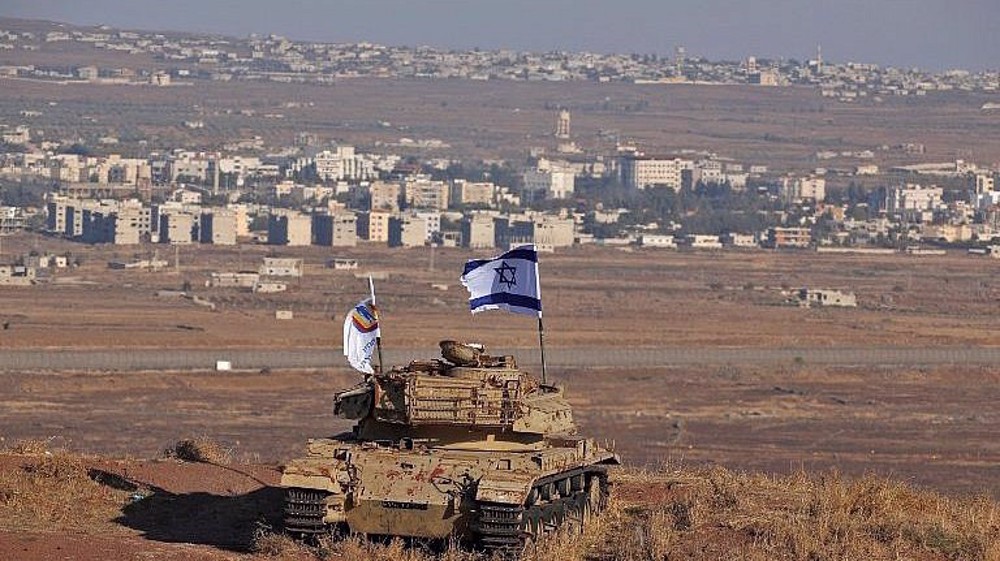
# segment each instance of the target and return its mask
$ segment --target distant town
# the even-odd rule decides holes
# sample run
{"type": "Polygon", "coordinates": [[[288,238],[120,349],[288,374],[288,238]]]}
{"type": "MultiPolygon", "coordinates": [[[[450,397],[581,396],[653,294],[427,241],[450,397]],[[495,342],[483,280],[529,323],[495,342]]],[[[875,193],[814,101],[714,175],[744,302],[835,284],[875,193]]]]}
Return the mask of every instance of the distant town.
{"type": "MultiPolygon", "coordinates": [[[[879,168],[875,150],[818,151],[817,163],[846,157],[858,165],[816,168],[809,173],[771,172],[768,161],[743,161],[707,150],[680,150],[667,154],[650,152],[635,143],[619,142],[608,151],[582,150],[574,140],[571,111],[553,107],[550,135],[525,151],[523,161],[404,157],[388,146],[366,150],[301,133],[292,145],[266,148],[260,139],[229,139],[218,152],[182,146],[134,157],[117,153],[113,138],[88,147],[74,137],[59,138],[31,127],[32,110],[21,111],[22,122],[0,124],[0,235],[27,229],[85,244],[164,245],[253,243],[280,246],[350,247],[365,243],[405,248],[431,245],[486,250],[533,242],[543,251],[588,244],[661,249],[747,250],[755,248],[929,254],[951,248],[1000,258],[1000,197],[996,168],[963,160],[879,168]]],[[[997,91],[998,74],[959,72],[933,74],[861,64],[830,64],[818,56],[805,62],[758,60],[714,63],[678,52],[674,59],[577,53],[445,52],[424,48],[299,43],[272,36],[241,40],[197,37],[169,38],[160,34],[96,29],[38,33],[0,30],[0,49],[43,49],[52,44],[82,42],[103,49],[152,54],[160,68],[0,66],[0,79],[21,79],[147,82],[164,88],[183,80],[230,80],[321,81],[356,76],[399,76],[495,80],[695,81],[715,83],[810,84],[845,102],[888,95],[923,95],[943,89],[997,91]]],[[[876,149],[918,155],[925,150],[918,142],[876,149]]],[[[434,147],[447,150],[447,138],[434,147]]]]}
{"type": "Polygon", "coordinates": [[[755,84],[760,86],[807,85],[822,89],[822,94],[845,102],[878,101],[887,96],[922,96],[930,92],[956,90],[994,92],[1000,90],[1000,73],[954,70],[938,73],[859,62],[838,63],[824,60],[821,46],[804,60],[759,58],[751,54],[739,61],[712,61],[686,52],[680,45],[671,56],[652,54],[604,54],[560,51],[540,53],[500,50],[449,51],[426,47],[387,46],[369,43],[338,44],[294,41],[274,35],[239,38],[115,30],[108,27],[68,28],[56,24],[43,31],[0,30],[0,50],[42,51],[90,47],[113,53],[150,56],[154,63],[145,68],[52,65],[0,66],[0,76],[66,81],[71,80],[112,83],[145,83],[162,86],[196,80],[231,81],[270,81],[286,83],[328,83],[356,77],[546,81],[577,81],[651,83],[755,84]]]}

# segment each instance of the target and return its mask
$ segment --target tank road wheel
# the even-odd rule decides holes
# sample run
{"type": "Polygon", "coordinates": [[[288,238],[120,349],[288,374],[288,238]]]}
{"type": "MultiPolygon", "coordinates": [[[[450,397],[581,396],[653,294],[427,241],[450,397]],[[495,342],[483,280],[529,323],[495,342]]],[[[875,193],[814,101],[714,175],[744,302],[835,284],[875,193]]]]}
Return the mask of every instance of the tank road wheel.
{"type": "Polygon", "coordinates": [[[323,521],[327,508],[325,500],[329,493],[319,490],[295,488],[288,488],[285,492],[285,496],[283,512],[283,523],[285,531],[295,537],[306,539],[315,538],[329,530],[323,521]]]}
{"type": "Polygon", "coordinates": [[[492,503],[481,503],[479,507],[479,514],[475,529],[479,545],[488,552],[501,554],[516,553],[520,552],[524,545],[524,524],[523,519],[524,507],[492,503]]]}

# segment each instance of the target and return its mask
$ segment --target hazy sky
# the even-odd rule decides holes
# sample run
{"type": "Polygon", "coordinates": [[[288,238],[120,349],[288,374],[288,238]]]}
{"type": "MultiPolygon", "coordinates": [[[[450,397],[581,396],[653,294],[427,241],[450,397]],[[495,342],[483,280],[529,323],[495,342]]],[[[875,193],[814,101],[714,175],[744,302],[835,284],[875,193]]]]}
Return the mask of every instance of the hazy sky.
{"type": "Polygon", "coordinates": [[[715,59],[738,59],[747,56],[811,59],[820,43],[826,60],[866,62],[938,70],[956,68],[997,70],[1000,66],[1000,0],[281,0],[0,0],[0,15],[140,29],[212,32],[241,36],[251,33],[275,33],[292,39],[337,42],[368,41],[392,45],[427,45],[443,48],[509,48],[523,50],[586,50],[601,52],[671,54],[675,46],[684,45],[689,53],[715,59]]]}

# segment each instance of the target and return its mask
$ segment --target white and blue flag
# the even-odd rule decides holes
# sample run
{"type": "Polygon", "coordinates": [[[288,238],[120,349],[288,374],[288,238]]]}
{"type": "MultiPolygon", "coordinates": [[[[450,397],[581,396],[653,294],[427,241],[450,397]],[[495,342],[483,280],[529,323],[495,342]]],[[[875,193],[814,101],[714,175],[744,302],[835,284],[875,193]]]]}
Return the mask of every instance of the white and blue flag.
{"type": "Polygon", "coordinates": [[[469,305],[473,314],[489,310],[503,310],[508,312],[541,317],[542,310],[538,272],[537,250],[534,245],[525,245],[513,249],[490,260],[471,260],[467,262],[460,280],[470,293],[469,305]]]}
{"type": "Polygon", "coordinates": [[[378,311],[371,299],[366,299],[356,305],[346,316],[343,329],[344,354],[352,366],[363,373],[372,374],[374,370],[371,364],[373,353],[377,347],[380,334],[378,311]]]}

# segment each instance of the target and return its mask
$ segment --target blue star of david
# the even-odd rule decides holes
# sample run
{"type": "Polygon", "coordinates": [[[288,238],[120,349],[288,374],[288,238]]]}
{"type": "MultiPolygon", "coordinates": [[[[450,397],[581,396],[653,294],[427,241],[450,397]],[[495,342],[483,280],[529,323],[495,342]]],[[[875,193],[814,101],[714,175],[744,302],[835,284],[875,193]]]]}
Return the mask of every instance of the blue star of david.
{"type": "Polygon", "coordinates": [[[510,266],[504,261],[501,266],[494,269],[499,277],[498,282],[500,286],[503,290],[509,290],[517,286],[515,274],[516,274],[516,268],[510,266]]]}

